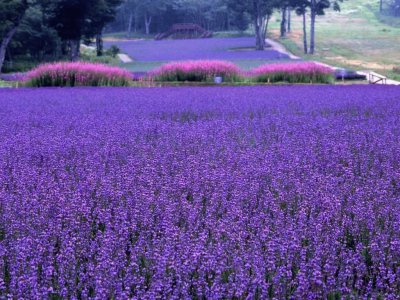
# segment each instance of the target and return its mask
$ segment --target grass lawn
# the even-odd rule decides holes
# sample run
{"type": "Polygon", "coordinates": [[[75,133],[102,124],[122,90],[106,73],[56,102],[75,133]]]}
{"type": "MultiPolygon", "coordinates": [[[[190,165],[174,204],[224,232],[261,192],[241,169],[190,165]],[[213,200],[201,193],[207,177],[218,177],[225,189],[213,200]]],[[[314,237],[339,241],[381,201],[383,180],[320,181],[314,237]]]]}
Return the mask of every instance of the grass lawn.
{"type": "Polygon", "coordinates": [[[294,16],[293,19],[292,31],[287,38],[279,39],[279,15],[272,20],[270,28],[271,37],[282,43],[293,53],[306,59],[315,60],[334,65],[351,68],[358,70],[369,69],[386,74],[394,78],[400,77],[392,72],[393,67],[400,65],[400,22],[392,18],[379,15],[378,8],[378,1],[370,0],[353,0],[343,2],[341,12],[328,11],[326,16],[317,17],[316,38],[316,56],[304,55],[302,49],[302,21],[300,17],[294,16]],[[385,19],[385,23],[381,22],[385,19]]]}
{"type": "Polygon", "coordinates": [[[0,88],[10,87],[12,85],[10,83],[2,80],[0,80],[0,88]]]}

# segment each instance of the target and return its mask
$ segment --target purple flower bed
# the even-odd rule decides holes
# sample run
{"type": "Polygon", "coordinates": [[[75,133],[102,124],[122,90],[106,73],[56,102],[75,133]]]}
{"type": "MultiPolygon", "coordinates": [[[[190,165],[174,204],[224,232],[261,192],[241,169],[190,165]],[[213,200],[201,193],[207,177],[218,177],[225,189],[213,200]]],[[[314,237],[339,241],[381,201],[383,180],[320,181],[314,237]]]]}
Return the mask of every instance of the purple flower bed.
{"type": "Polygon", "coordinates": [[[21,81],[25,80],[26,76],[26,73],[14,73],[10,74],[0,74],[0,80],[9,81],[21,81]]]}
{"type": "Polygon", "coordinates": [[[166,61],[189,60],[232,60],[266,60],[289,59],[288,56],[273,50],[258,51],[254,50],[246,50],[234,51],[230,50],[249,47],[254,47],[255,42],[253,38],[223,38],[201,39],[179,40],[163,40],[159,41],[151,40],[133,41],[107,42],[105,46],[116,45],[126,53],[137,61],[166,61]]]}
{"type": "Polygon", "coordinates": [[[223,299],[311,299],[368,298],[397,299],[400,292],[400,95],[398,87],[374,86],[308,86],[276,87],[210,88],[166,88],[162,89],[102,88],[0,90],[0,285],[0,298],[31,299],[65,298],[130,299],[223,299]]]}

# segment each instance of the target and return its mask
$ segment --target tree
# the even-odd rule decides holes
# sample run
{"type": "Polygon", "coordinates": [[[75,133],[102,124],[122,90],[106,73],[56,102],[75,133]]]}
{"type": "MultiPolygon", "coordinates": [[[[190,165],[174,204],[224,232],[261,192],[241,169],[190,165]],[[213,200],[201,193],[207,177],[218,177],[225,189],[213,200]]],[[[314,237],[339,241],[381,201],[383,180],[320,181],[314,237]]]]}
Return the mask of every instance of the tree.
{"type": "Polygon", "coordinates": [[[125,0],[118,10],[117,16],[115,21],[107,26],[106,30],[114,31],[126,31],[128,37],[131,36],[131,32],[138,31],[145,33],[147,28],[148,33],[152,31],[160,33],[169,29],[173,24],[180,23],[195,23],[210,31],[225,31],[238,30],[243,31],[247,29],[251,21],[250,17],[246,9],[232,10],[229,4],[230,0],[160,0],[156,7],[147,5],[146,1],[138,0],[125,0]],[[149,20],[145,15],[145,8],[152,17],[150,25],[149,20]],[[145,21],[147,18],[147,26],[145,21]]]}
{"type": "Polygon", "coordinates": [[[153,21],[153,18],[161,12],[166,10],[168,2],[168,0],[141,0],[138,8],[144,20],[145,30],[145,34],[148,35],[150,34],[150,27],[153,21]]]}
{"type": "Polygon", "coordinates": [[[272,15],[274,8],[276,8],[279,2],[280,1],[274,0],[229,0],[229,6],[232,10],[236,11],[245,12],[250,16],[252,21],[254,25],[256,41],[256,50],[265,50],[265,42],[268,25],[270,18],[272,15]]]}
{"type": "Polygon", "coordinates": [[[288,29],[288,21],[289,3],[290,5],[289,1],[288,1],[284,0],[286,1],[281,1],[280,5],[281,13],[281,17],[280,34],[280,38],[285,37],[288,29]]]}
{"type": "Polygon", "coordinates": [[[123,8],[125,10],[123,11],[128,13],[128,21],[127,36],[129,37],[131,36],[133,23],[136,25],[137,14],[139,5],[140,4],[140,0],[126,0],[126,1],[123,8]]]}
{"type": "Polygon", "coordinates": [[[291,6],[294,7],[297,15],[302,16],[303,37],[303,43],[304,53],[307,54],[308,52],[307,30],[306,23],[306,18],[307,10],[309,6],[309,1],[307,0],[291,0],[290,3],[291,6]]]}
{"type": "Polygon", "coordinates": [[[324,15],[326,9],[332,6],[335,11],[340,11],[340,7],[339,2],[343,2],[343,0],[309,0],[310,14],[311,19],[310,28],[310,45],[309,54],[314,54],[315,52],[315,27],[316,17],[319,16],[324,15]]]}
{"type": "Polygon", "coordinates": [[[26,11],[29,6],[28,0],[2,0],[0,3],[0,20],[2,20],[0,24],[0,35],[1,39],[0,52],[0,73],[4,63],[6,51],[9,44],[16,32],[21,23],[26,11]]]}
{"type": "Polygon", "coordinates": [[[23,56],[35,61],[42,61],[48,59],[48,58],[53,59],[60,55],[60,40],[55,30],[45,24],[43,12],[37,2],[34,4],[30,5],[17,31],[7,49],[7,57],[10,63],[13,56],[23,56]]]}
{"type": "Polygon", "coordinates": [[[44,11],[49,25],[55,29],[66,47],[71,61],[75,61],[78,60],[80,53],[80,41],[84,32],[85,24],[87,21],[91,9],[96,6],[96,0],[43,0],[42,5],[44,11]]]}
{"type": "Polygon", "coordinates": [[[121,11],[128,16],[127,28],[128,36],[130,36],[132,29],[134,23],[136,28],[139,19],[143,20],[143,26],[145,34],[150,35],[151,27],[155,18],[166,12],[169,6],[174,6],[178,0],[126,0],[121,7],[121,11]]]}
{"type": "Polygon", "coordinates": [[[56,29],[58,34],[66,46],[71,61],[75,61],[79,58],[80,50],[80,43],[82,36],[90,38],[96,36],[97,54],[101,55],[103,50],[102,41],[102,32],[105,25],[114,19],[117,6],[121,4],[123,0],[41,0],[49,25],[56,29]]]}
{"type": "Polygon", "coordinates": [[[336,11],[340,11],[340,7],[339,3],[344,1],[342,0],[290,0],[291,6],[296,8],[296,13],[303,16],[303,27],[304,49],[305,53],[311,54],[315,54],[315,28],[316,20],[317,16],[321,16],[325,14],[325,9],[332,7],[336,11]],[[307,9],[311,10],[310,11],[310,47],[311,48],[307,49],[307,40],[306,21],[306,17],[307,9]]]}
{"type": "Polygon", "coordinates": [[[292,11],[292,7],[289,6],[288,8],[287,23],[287,32],[290,33],[291,31],[291,27],[292,11]]]}
{"type": "MultiPolygon", "coordinates": [[[[212,28],[221,30],[222,29],[229,28],[231,20],[234,21],[234,16],[231,16],[230,11],[225,0],[204,0],[200,1],[196,0],[181,0],[179,1],[175,1],[174,5],[177,10],[179,15],[183,16],[183,20],[186,22],[195,23],[209,30],[212,28]]],[[[239,18],[241,17],[239,13],[239,18]]]]}
{"type": "Polygon", "coordinates": [[[96,38],[96,42],[97,56],[103,56],[103,46],[102,33],[104,28],[106,24],[114,20],[116,14],[117,8],[122,2],[122,0],[97,0],[88,12],[84,25],[83,32],[86,38],[96,38]]]}

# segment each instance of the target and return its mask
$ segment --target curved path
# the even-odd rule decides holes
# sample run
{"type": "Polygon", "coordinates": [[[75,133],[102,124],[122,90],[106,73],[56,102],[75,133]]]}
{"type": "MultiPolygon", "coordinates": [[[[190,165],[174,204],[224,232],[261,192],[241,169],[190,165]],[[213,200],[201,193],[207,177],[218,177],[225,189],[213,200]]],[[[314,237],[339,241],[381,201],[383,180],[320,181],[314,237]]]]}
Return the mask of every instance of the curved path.
{"type": "Polygon", "coordinates": [[[290,59],[294,59],[294,60],[298,59],[302,59],[300,57],[296,56],[290,52],[281,44],[271,39],[266,39],[266,43],[270,45],[271,47],[270,49],[274,50],[288,56],[290,59]]]}

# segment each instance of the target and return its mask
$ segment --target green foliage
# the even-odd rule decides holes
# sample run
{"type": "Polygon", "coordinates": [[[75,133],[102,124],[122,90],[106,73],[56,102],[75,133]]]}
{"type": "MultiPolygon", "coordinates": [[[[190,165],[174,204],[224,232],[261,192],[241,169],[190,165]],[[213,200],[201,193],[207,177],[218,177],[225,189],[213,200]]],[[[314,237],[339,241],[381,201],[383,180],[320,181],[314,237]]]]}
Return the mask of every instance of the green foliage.
{"type": "Polygon", "coordinates": [[[118,11],[116,21],[108,26],[108,30],[116,32],[125,31],[124,37],[146,32],[145,19],[151,17],[151,22],[150,31],[153,33],[159,33],[167,31],[173,24],[180,23],[195,23],[211,31],[228,31],[233,30],[244,31],[248,28],[251,21],[250,15],[243,10],[233,10],[230,6],[228,0],[158,0],[126,0],[121,6],[118,11]]]}
{"type": "Polygon", "coordinates": [[[106,24],[114,20],[117,12],[117,8],[122,2],[122,0],[103,0],[101,1],[95,1],[93,6],[91,6],[88,12],[87,19],[84,26],[83,30],[84,36],[88,38],[93,37],[98,34],[101,33],[106,24]]]}
{"type": "Polygon", "coordinates": [[[29,4],[27,0],[2,0],[0,3],[0,40],[0,72],[1,72],[4,62],[7,48],[9,44],[20,24],[24,16],[29,4]]]}
{"type": "Polygon", "coordinates": [[[112,45],[108,50],[107,48],[106,54],[114,58],[118,57],[117,56],[121,51],[119,47],[115,45],[112,45]]]}
{"type": "Polygon", "coordinates": [[[24,14],[28,6],[28,0],[1,0],[0,3],[0,36],[3,37],[8,30],[19,23],[21,18],[24,14]]]}
{"type": "MultiPolygon", "coordinates": [[[[118,65],[119,61],[116,57],[116,55],[108,49],[102,56],[97,56],[96,49],[94,49],[89,47],[87,48],[83,48],[82,52],[81,50],[81,55],[80,60],[89,62],[105,64],[118,65]]],[[[114,50],[112,51],[117,51],[115,50],[114,50]]]]}
{"type": "Polygon", "coordinates": [[[4,81],[0,80],[0,88],[9,87],[10,87],[10,84],[4,81]]]}
{"type": "Polygon", "coordinates": [[[400,67],[393,67],[393,69],[387,73],[388,77],[393,79],[397,81],[400,81],[400,67]]]}
{"type": "Polygon", "coordinates": [[[17,56],[24,56],[30,60],[48,60],[59,56],[60,52],[61,41],[57,34],[57,31],[47,25],[44,20],[45,16],[39,6],[33,6],[28,9],[24,18],[8,48],[8,52],[11,58],[15,58],[17,56]]]}
{"type": "Polygon", "coordinates": [[[29,57],[21,56],[23,57],[16,57],[15,61],[11,62],[6,62],[3,67],[2,71],[5,73],[13,73],[26,72],[39,65],[40,63],[41,62],[35,59],[29,59],[29,57]]]}

